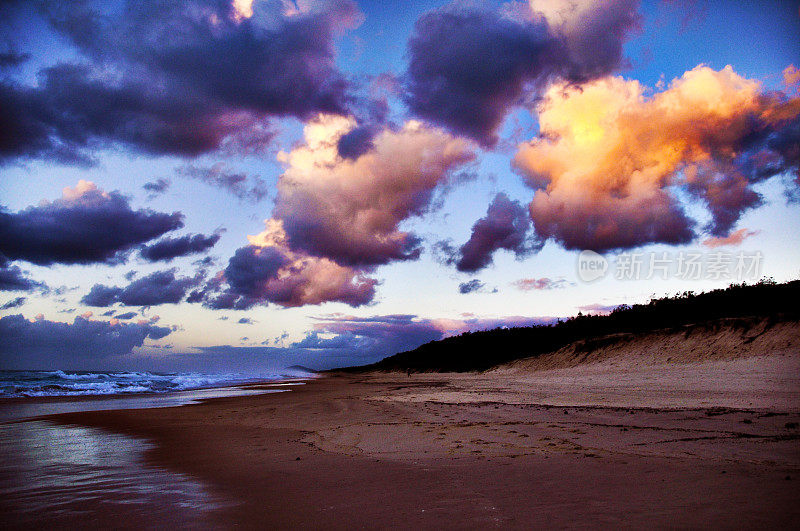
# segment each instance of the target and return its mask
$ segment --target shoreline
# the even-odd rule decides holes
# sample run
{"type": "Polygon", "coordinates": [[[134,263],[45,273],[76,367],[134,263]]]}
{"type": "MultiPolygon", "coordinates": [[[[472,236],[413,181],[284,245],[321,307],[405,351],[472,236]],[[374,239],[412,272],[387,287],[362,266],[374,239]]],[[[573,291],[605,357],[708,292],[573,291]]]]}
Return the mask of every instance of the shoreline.
{"type": "Polygon", "coordinates": [[[293,379],[255,381],[238,384],[196,388],[177,391],[87,395],[27,397],[0,397],[0,424],[38,419],[45,417],[68,413],[78,413],[99,410],[144,409],[166,407],[178,407],[200,401],[233,396],[247,396],[283,392],[292,386],[304,383],[309,378],[291,378],[293,379]]]}
{"type": "Polygon", "coordinates": [[[119,399],[166,396],[179,393],[209,390],[214,389],[241,388],[257,388],[263,386],[297,383],[313,379],[312,377],[295,377],[291,378],[270,380],[249,380],[242,383],[228,382],[221,385],[210,385],[177,390],[167,390],[162,392],[146,391],[139,391],[127,393],[89,394],[76,394],[29,396],[0,397],[0,405],[24,403],[56,403],[66,401],[89,401],[111,399],[119,399]]]}
{"type": "MultiPolygon", "coordinates": [[[[781,400],[786,407],[732,407],[696,403],[694,407],[661,407],[640,390],[606,380],[607,394],[641,396],[637,409],[592,396],[593,404],[556,405],[537,399],[536,388],[560,386],[563,394],[575,393],[568,383],[595,377],[583,366],[557,374],[434,374],[327,374],[287,393],[218,398],[177,408],[83,412],[47,417],[56,423],[91,427],[147,440],[155,445],[144,455],[151,465],[195,477],[238,504],[220,511],[217,527],[309,527],[313,528],[392,527],[593,527],[689,526],[746,527],[790,524],[800,518],[800,495],[795,485],[800,479],[800,434],[800,386],[794,387],[781,400]]],[[[697,369],[722,375],[719,383],[748,374],[749,366],[740,361],[697,369]]],[[[762,374],[757,385],[765,397],[776,388],[776,378],[762,374]]],[[[796,364],[797,355],[779,358],[796,364]]],[[[752,388],[730,393],[753,394],[752,388]]]]}

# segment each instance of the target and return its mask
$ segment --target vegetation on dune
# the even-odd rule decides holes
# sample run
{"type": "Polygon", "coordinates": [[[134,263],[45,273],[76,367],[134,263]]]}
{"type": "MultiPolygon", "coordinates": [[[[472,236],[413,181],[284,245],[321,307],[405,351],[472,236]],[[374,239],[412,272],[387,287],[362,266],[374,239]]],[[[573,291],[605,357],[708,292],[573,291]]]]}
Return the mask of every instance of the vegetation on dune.
{"type": "Polygon", "coordinates": [[[470,332],[427,343],[413,350],[396,354],[371,365],[341,369],[353,372],[377,370],[426,371],[451,371],[460,372],[485,370],[503,363],[555,351],[571,343],[620,333],[641,333],[705,323],[728,318],[758,317],[775,320],[800,318],[800,280],[779,284],[771,280],[765,280],[753,285],[738,284],[704,293],[684,292],[671,297],[656,298],[645,304],[619,306],[607,315],[579,315],[553,324],[514,328],[500,328],[488,331],[470,332]]]}

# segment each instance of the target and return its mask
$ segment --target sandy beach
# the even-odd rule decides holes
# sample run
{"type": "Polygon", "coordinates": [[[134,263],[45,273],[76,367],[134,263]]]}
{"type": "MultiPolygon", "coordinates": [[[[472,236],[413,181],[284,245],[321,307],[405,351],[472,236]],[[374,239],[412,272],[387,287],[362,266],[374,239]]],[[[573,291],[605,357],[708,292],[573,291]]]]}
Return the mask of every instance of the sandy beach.
{"type": "Polygon", "coordinates": [[[329,374],[285,393],[216,399],[182,407],[74,413],[52,417],[59,423],[96,428],[146,439],[155,445],[145,455],[151,464],[199,479],[231,503],[212,514],[214,528],[519,528],[542,527],[572,528],[709,527],[721,528],[792,527],[800,520],[800,358],[796,351],[767,356],[680,364],[626,363],[618,358],[580,366],[537,370],[510,366],[486,373],[440,374],[373,373],[361,375],[329,374]]]}

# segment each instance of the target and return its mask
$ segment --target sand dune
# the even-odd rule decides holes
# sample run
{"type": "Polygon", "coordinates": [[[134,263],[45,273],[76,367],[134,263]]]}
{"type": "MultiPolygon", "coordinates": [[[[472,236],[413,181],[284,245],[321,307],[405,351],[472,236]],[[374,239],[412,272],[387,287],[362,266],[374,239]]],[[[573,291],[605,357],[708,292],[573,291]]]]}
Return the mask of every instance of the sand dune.
{"type": "Polygon", "coordinates": [[[496,372],[522,372],[572,367],[604,362],[628,368],[667,364],[682,364],[778,355],[790,355],[800,352],[800,321],[777,321],[760,318],[732,318],[641,334],[619,334],[572,343],[552,353],[515,361],[499,367],[496,372]]]}

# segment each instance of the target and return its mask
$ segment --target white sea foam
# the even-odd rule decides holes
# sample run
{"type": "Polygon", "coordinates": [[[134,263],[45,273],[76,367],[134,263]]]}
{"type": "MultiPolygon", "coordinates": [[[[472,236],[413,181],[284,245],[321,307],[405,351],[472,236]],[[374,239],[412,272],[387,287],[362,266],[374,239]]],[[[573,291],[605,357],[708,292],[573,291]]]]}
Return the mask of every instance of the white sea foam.
{"type": "Polygon", "coordinates": [[[254,381],[270,380],[275,381],[309,375],[299,375],[296,370],[291,370],[255,375],[229,374],[176,373],[172,374],[144,372],[129,372],[73,371],[53,370],[51,371],[0,371],[0,397],[34,397],[57,396],[98,395],[113,395],[137,393],[158,393],[234,385],[254,381]]]}

